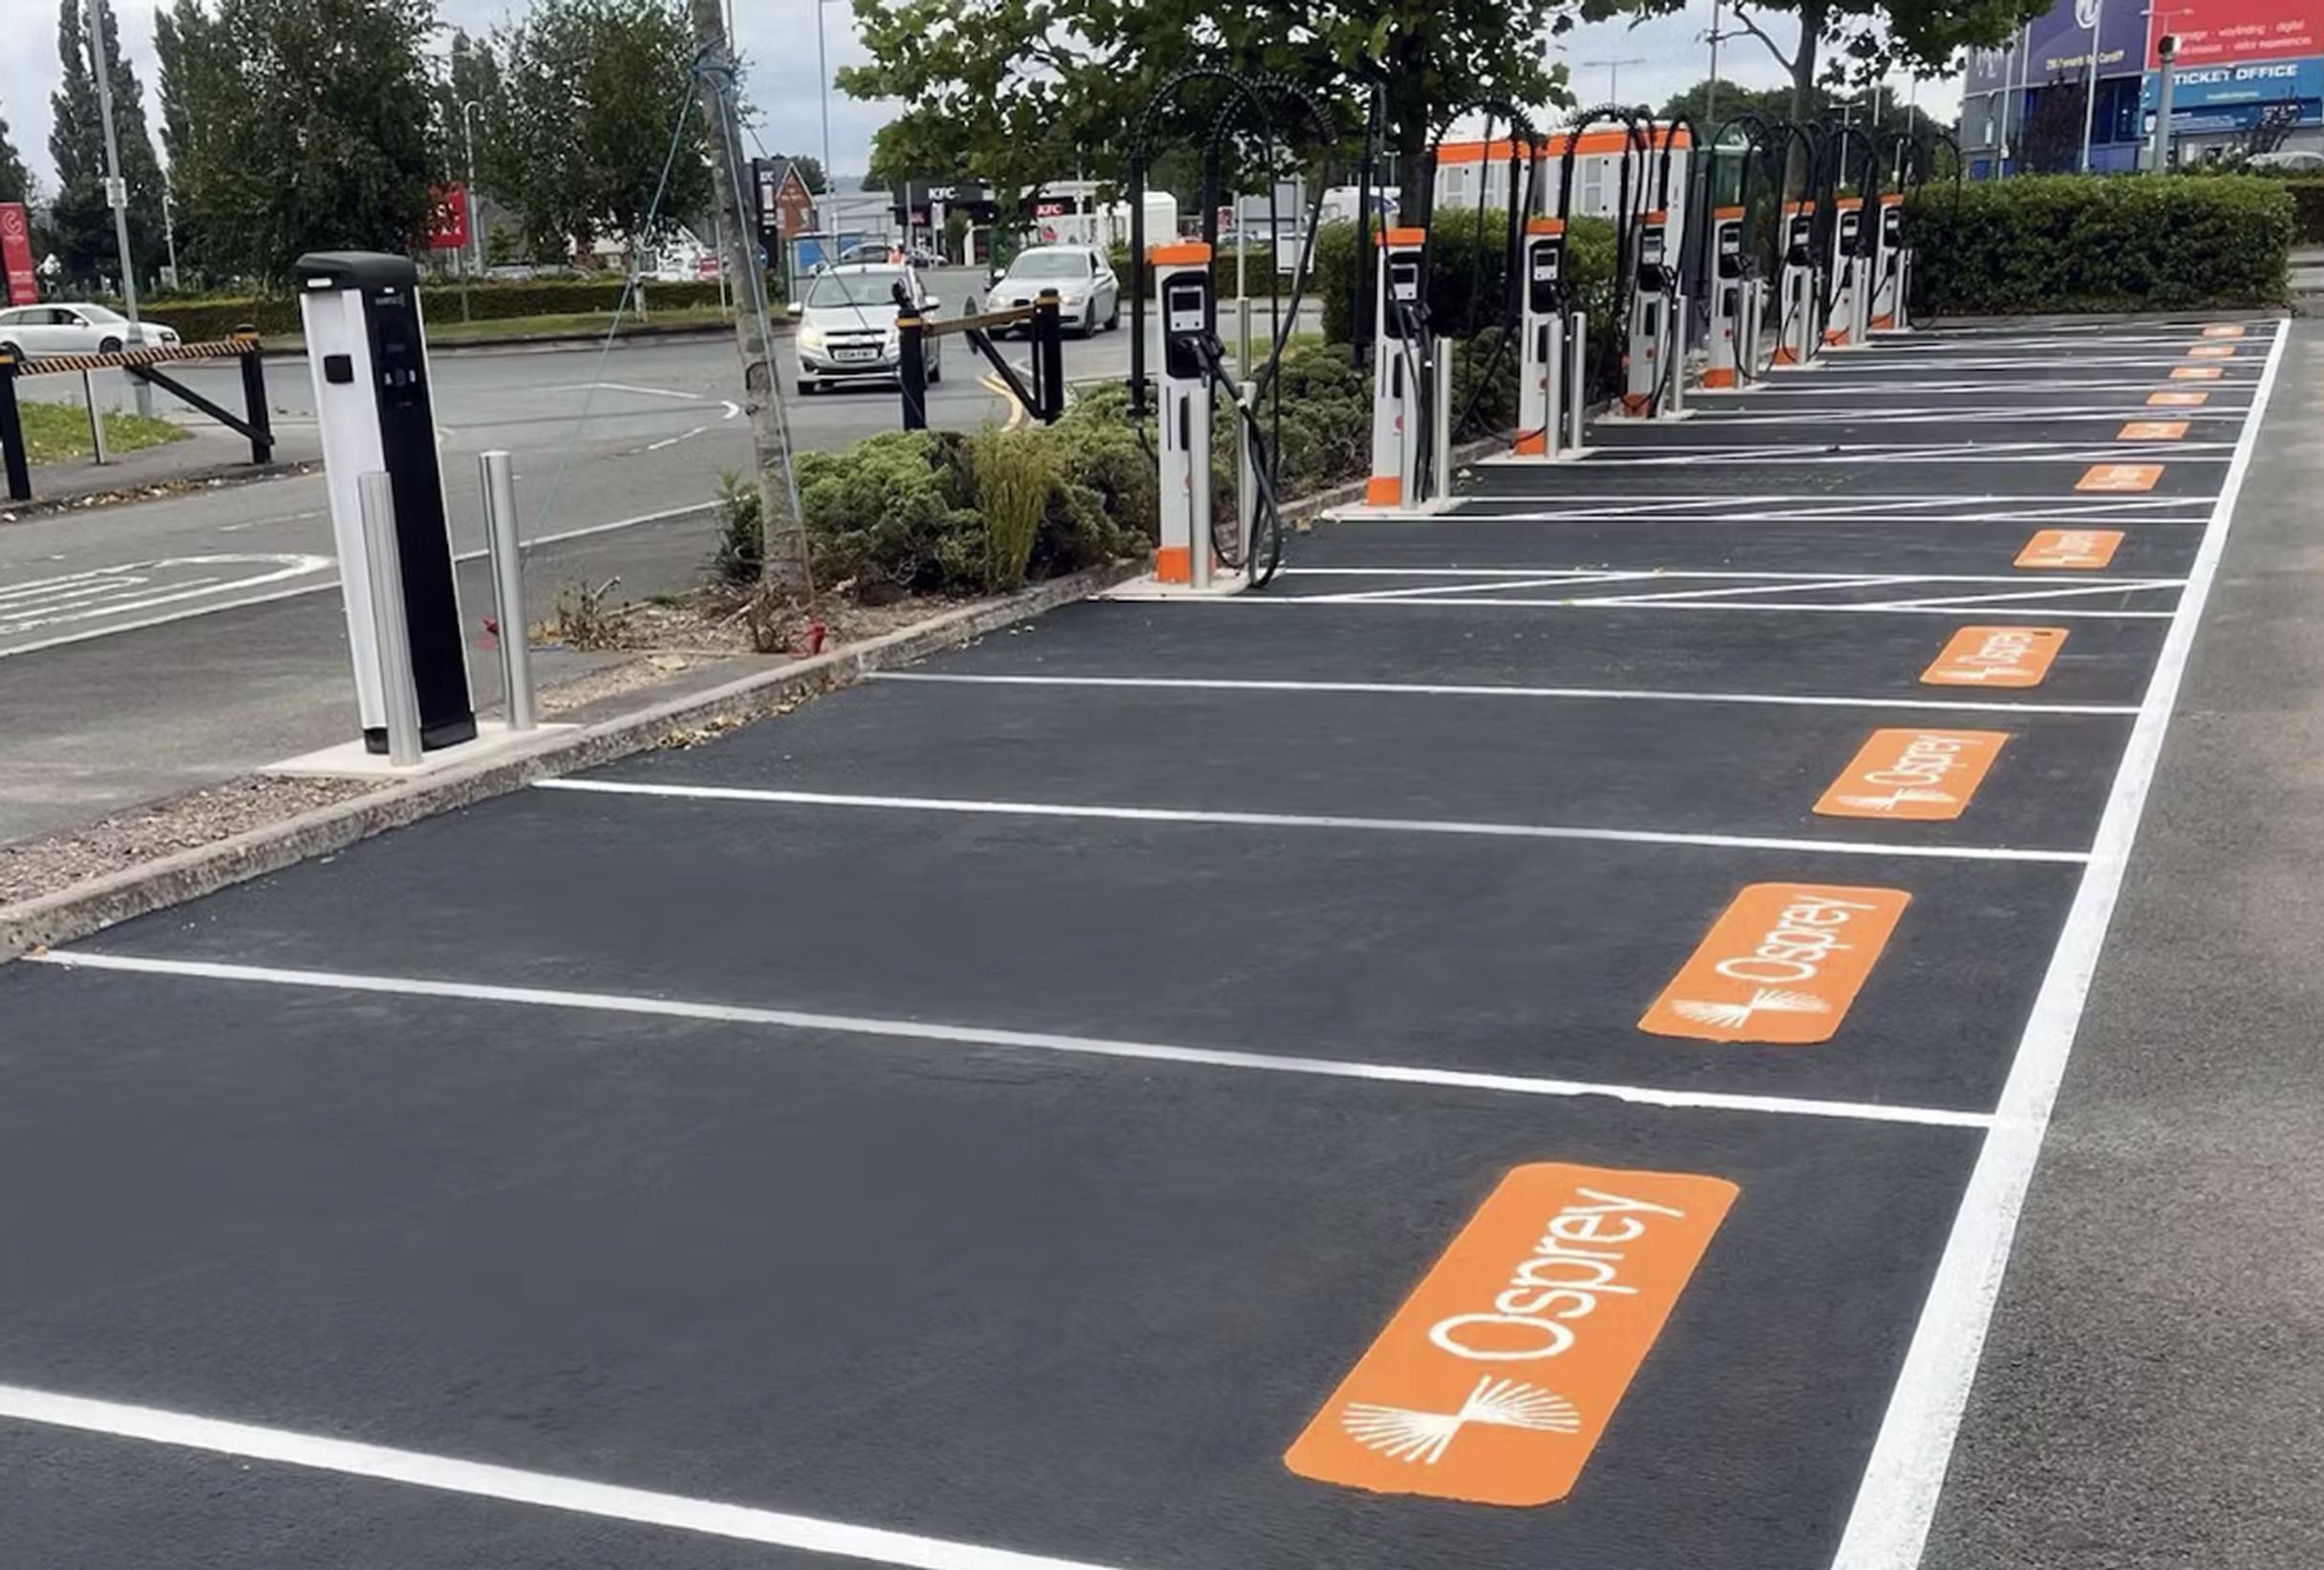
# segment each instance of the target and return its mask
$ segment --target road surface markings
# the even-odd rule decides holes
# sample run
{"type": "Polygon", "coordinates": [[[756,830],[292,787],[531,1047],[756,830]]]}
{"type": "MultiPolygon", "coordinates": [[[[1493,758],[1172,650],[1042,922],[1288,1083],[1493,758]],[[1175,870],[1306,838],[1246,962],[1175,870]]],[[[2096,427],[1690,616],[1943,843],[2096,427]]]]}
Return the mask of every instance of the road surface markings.
{"type": "Polygon", "coordinates": [[[2009,736],[2000,732],[1887,729],[1875,731],[1812,810],[1819,816],[1912,821],[1950,820],[1959,818],[2009,736]]]}
{"type": "Polygon", "coordinates": [[[2097,530],[2049,529],[2036,532],[2015,560],[2015,566],[2033,569],[2100,569],[2110,563],[2124,536],[2120,530],[2097,530]]]}
{"type": "Polygon", "coordinates": [[[2236,347],[2230,344],[2201,344],[2189,348],[2186,351],[2186,357],[2192,359],[2227,359],[2234,357],[2237,352],[2236,347]]]}
{"type": "Polygon", "coordinates": [[[832,793],[734,786],[684,785],[562,776],[534,781],[534,789],[671,799],[1009,817],[1279,829],[1370,832],[1778,851],[1794,853],[2076,864],[2084,859],[2080,852],[2016,848],[1904,845],[1828,839],[1439,819],[1314,815],[832,793]]]}
{"type": "Polygon", "coordinates": [[[76,969],[404,997],[442,999],[655,1018],[715,1022],[786,1030],[980,1047],[1393,1084],[1429,1086],[1559,1098],[1602,1097],[1629,1105],[1820,1117],[1920,1126],[1985,1129],[1990,1114],[1958,1109],[1685,1090],[1190,1046],[906,1019],[854,1016],[633,995],[64,950],[27,954],[23,962],[76,969]]]}
{"type": "Polygon", "coordinates": [[[2217,571],[2288,341],[2280,332],[2270,345],[2236,456],[2212,504],[2178,615],[2168,628],[2094,838],[2092,866],[2080,880],[1999,1095],[1996,1119],[1984,1138],[1886,1411],[1830,1570],[1892,1570],[1920,1563],[1995,1305],[2016,1229],[2123,878],[2196,633],[2217,571]]]}
{"type": "Polygon", "coordinates": [[[1762,882],[1741,889],[1637,1026],[1648,1033],[1730,1043],[1805,1045],[1828,1041],[1835,1033],[1911,898],[1902,890],[1762,882]]]}
{"type": "Polygon", "coordinates": [[[2214,324],[2204,327],[2203,336],[2211,339],[2240,339],[2246,335],[2246,328],[2239,324],[2214,324]]]}
{"type": "MultiPolygon", "coordinates": [[[[2064,704],[1893,697],[1495,685],[1069,675],[923,671],[867,672],[868,680],[884,683],[1184,690],[1667,702],[1757,706],[1963,711],[2024,712],[2094,715],[2136,713],[2135,704],[2064,704]]],[[[2045,633],[2054,629],[1994,628],[1969,629],[1994,634],[2045,633]]],[[[1995,687],[2035,684],[1994,680],[1995,687]]]]}
{"type": "Polygon", "coordinates": [[[2153,489],[2164,472],[2164,466],[2155,464],[2109,463],[2092,464],[2076,483],[2077,492],[2147,492],[2153,489]]]}
{"type": "Polygon", "coordinates": [[[206,555],[166,558],[87,570],[0,587],[0,636],[120,615],[251,589],[335,568],[331,557],[293,553],[206,555]]]}
{"type": "Polygon", "coordinates": [[[2041,684],[2069,635],[2067,629],[2049,627],[1979,626],[1960,627],[1919,679],[1922,684],[1944,686],[1988,686],[2001,688],[2030,688],[2041,684]]]}
{"type": "Polygon", "coordinates": [[[2118,431],[2118,439],[2125,441],[2176,441],[2184,438],[2189,427],[2189,422],[2183,420],[2139,420],[2126,423],[2118,431]]]}
{"type": "Polygon", "coordinates": [[[1104,1570],[1101,1566],[800,1515],[627,1487],[306,1432],[12,1386],[0,1386],[0,1418],[460,1495],[919,1570],[1104,1570]]]}
{"type": "Polygon", "coordinates": [[[2217,380],[2223,377],[2223,369],[2215,366],[2180,366],[2169,372],[2169,380],[2217,380]]]}
{"type": "Polygon", "coordinates": [[[1290,1470],[1311,1480],[1368,1490],[1508,1506],[1540,1506],[1567,1496],[1739,1191],[1734,1183],[1713,1177],[1535,1162],[1509,1171],[1323,1406],[1284,1457],[1290,1470]]]}
{"type": "Polygon", "coordinates": [[[2158,391],[2149,394],[2144,402],[2151,407],[2178,407],[2183,408],[2203,407],[2211,395],[2204,392],[2185,392],[2158,391]]]}

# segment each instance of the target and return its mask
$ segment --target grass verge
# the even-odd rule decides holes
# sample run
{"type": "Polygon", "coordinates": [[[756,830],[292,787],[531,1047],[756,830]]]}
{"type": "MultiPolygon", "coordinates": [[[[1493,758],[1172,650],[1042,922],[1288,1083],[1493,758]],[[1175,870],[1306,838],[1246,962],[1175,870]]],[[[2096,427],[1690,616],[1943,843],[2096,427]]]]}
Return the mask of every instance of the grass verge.
{"type": "MultiPolygon", "coordinates": [[[[94,454],[85,408],[81,405],[20,399],[19,408],[26,438],[29,462],[35,464],[92,459],[94,454]]],[[[109,456],[119,455],[186,438],[188,432],[167,420],[114,411],[102,416],[109,456]]]]}

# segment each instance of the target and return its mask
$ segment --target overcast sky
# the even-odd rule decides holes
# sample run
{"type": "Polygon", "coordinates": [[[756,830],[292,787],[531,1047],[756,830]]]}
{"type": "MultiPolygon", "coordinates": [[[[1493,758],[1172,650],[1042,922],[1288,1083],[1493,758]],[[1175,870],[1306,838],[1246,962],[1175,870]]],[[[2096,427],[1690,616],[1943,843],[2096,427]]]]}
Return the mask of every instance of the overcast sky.
{"type": "MultiPolygon", "coordinates": [[[[758,132],[769,152],[820,155],[822,143],[817,58],[808,31],[819,0],[729,0],[738,13],[739,45],[750,60],[749,98],[759,107],[758,132]]],[[[1686,15],[1662,18],[1634,29],[1608,23],[1578,28],[1556,46],[1571,68],[1576,95],[1590,103],[1608,96],[1609,68],[1587,61],[1636,60],[1617,68],[1623,99],[1657,103],[1705,75],[1711,0],[1695,0],[1686,15]]],[[[44,187],[53,189],[48,144],[51,95],[56,83],[56,0],[0,0],[0,37],[11,41],[0,54],[0,115],[10,122],[11,138],[44,187]]],[[[829,101],[831,154],[836,172],[861,172],[866,165],[871,133],[892,114],[892,106],[858,102],[833,93],[829,101]]],[[[152,28],[155,0],[114,0],[124,41],[145,89],[149,117],[157,118],[152,28]]],[[[1720,77],[1758,86],[1776,85],[1784,74],[1761,44],[1743,36],[1722,46],[1720,77]]],[[[438,0],[444,23],[483,33],[512,10],[506,0],[438,0]]],[[[824,6],[832,68],[864,58],[853,35],[850,7],[837,0],[824,6]]],[[[1949,117],[1959,103],[1957,81],[1923,85],[1919,101],[1941,118],[1949,117]]],[[[1780,31],[1788,18],[1770,16],[1770,31],[1780,31]]]]}

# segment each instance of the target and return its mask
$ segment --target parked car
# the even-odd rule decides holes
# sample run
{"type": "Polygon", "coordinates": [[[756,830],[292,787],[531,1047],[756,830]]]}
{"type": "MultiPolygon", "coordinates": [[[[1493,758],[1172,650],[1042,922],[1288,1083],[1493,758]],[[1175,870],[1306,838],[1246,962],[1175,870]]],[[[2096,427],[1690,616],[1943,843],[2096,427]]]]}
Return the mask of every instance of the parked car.
{"type": "Polygon", "coordinates": [[[886,241],[861,241],[850,244],[840,251],[836,260],[837,265],[892,265],[902,256],[900,249],[886,241]]]}
{"type": "Polygon", "coordinates": [[[2248,162],[2250,168],[2279,173],[2307,175],[2324,172],[2324,152],[2302,149],[2291,149],[2254,155],[2248,162]]]}
{"type": "MultiPolygon", "coordinates": [[[[910,265],[883,264],[837,264],[813,278],[801,299],[791,304],[788,313],[798,325],[793,343],[800,363],[799,391],[804,395],[829,385],[870,380],[895,380],[900,374],[897,290],[924,316],[935,313],[939,304],[910,265]]],[[[925,346],[926,376],[930,385],[941,381],[941,339],[929,339],[925,346]]]]}
{"type": "Polygon", "coordinates": [[[923,244],[915,244],[907,247],[907,258],[912,265],[918,268],[933,268],[944,265],[943,258],[931,247],[923,244]]]}
{"type": "Polygon", "coordinates": [[[157,322],[133,323],[108,308],[94,305],[50,304],[0,310],[0,348],[24,357],[75,353],[113,353],[124,349],[173,345],[181,340],[176,330],[157,322]]]}
{"type": "Polygon", "coordinates": [[[998,310],[1034,304],[1043,289],[1056,289],[1065,325],[1086,336],[1099,329],[1113,330],[1119,325],[1120,286],[1105,254],[1088,245],[1057,244],[1034,246],[1019,252],[1005,270],[995,272],[987,303],[988,309],[998,310]]]}

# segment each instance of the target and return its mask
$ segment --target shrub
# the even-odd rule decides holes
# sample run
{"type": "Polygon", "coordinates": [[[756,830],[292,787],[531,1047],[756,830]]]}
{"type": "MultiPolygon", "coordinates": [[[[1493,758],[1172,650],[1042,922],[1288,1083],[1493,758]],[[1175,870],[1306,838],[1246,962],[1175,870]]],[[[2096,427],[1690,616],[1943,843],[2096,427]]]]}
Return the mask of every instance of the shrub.
{"type": "Polygon", "coordinates": [[[1057,469],[1050,444],[1029,435],[990,426],[970,440],[970,456],[977,508],[982,520],[985,539],[984,587],[988,593],[1007,592],[1022,585],[1035,540],[1049,510],[1051,497],[1058,482],[1057,469]]]}
{"type": "Polygon", "coordinates": [[[809,535],[817,579],[825,584],[853,580],[861,591],[889,587],[916,592],[963,593],[981,586],[984,567],[983,527],[974,507],[974,485],[966,455],[968,437],[950,432],[890,432],[866,438],[841,453],[800,453],[797,469],[802,516],[809,535]]]}
{"type": "Polygon", "coordinates": [[[747,585],[759,580],[763,556],[763,539],[760,520],[761,498],[757,483],[731,471],[720,475],[718,498],[714,507],[719,537],[711,567],[715,579],[731,584],[747,585]]]}
{"type": "Polygon", "coordinates": [[[2294,208],[2294,242],[2303,244],[2324,244],[2324,179],[2307,179],[2284,181],[2284,187],[2292,200],[2294,208]]]}
{"type": "Polygon", "coordinates": [[[2221,175],[2178,179],[2060,175],[1931,186],[1912,196],[1908,210],[1915,252],[1915,291],[1918,308],[1934,314],[2003,314],[2260,307],[2281,304],[2286,292],[2294,202],[2282,182],[2221,175]]]}

